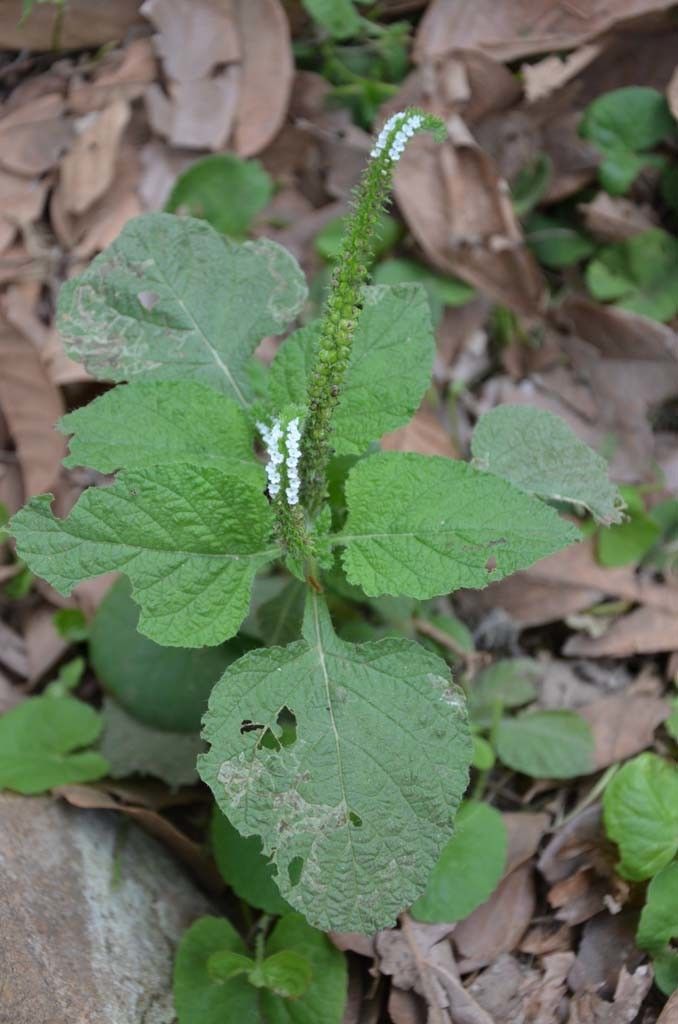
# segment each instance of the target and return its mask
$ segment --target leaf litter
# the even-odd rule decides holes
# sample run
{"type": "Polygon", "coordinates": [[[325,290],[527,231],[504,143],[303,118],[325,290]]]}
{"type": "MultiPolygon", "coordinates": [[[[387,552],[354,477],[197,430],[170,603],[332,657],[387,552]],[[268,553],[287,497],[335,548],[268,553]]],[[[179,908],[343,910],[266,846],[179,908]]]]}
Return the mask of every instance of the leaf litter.
{"type": "MultiPolygon", "coordinates": [[[[384,438],[384,449],[464,458],[479,414],[506,403],[559,413],[578,437],[611,462],[614,482],[641,486],[648,514],[678,491],[675,402],[678,395],[678,327],[592,299],[576,264],[557,271],[539,260],[528,215],[517,212],[516,198],[547,219],[571,196],[577,230],[602,246],[675,225],[653,168],[646,169],[627,196],[612,196],[599,187],[600,154],[577,132],[584,108],[599,94],[630,84],[662,90],[676,115],[675,31],[662,0],[629,0],[613,5],[525,0],[505,5],[435,1],[383,5],[387,18],[413,18],[414,45],[406,75],[382,99],[376,125],[408,101],[445,116],[449,137],[439,152],[419,141],[402,161],[396,181],[397,217],[405,234],[393,254],[471,285],[476,298],[458,308],[442,308],[433,386],[410,426],[384,438]]],[[[211,152],[258,158],[277,190],[250,230],[288,246],[314,280],[327,269],[314,244],[319,230],[345,212],[369,143],[368,126],[335,104],[341,89],[293,53],[292,42],[309,38],[309,20],[276,0],[151,0],[114,4],[104,14],[92,0],[73,0],[65,6],[59,53],[49,53],[56,24],[53,5],[40,3],[21,24],[18,0],[0,10],[0,440],[0,502],[12,513],[32,494],[53,490],[61,516],[82,490],[111,479],[78,467],[60,468],[65,447],[54,421],[98,394],[84,367],[69,360],[53,322],[55,292],[141,212],[161,209],[179,174],[211,152]]],[[[605,772],[649,749],[665,757],[675,752],[666,729],[678,648],[675,531],[667,528],[661,550],[617,569],[598,564],[595,538],[481,592],[459,592],[445,607],[481,638],[481,649],[464,658],[444,644],[458,679],[484,659],[529,655],[550,668],[539,683],[535,708],[578,712],[591,728],[596,772],[563,781],[528,779],[500,764],[490,772],[485,794],[503,813],[510,840],[505,874],[488,900],[462,921],[428,926],[402,914],[399,926],[368,938],[333,937],[351,959],[352,1020],[508,1024],[673,1023],[675,994],[663,1009],[652,986],[652,966],[635,944],[633,923],[643,896],[617,873],[615,854],[601,826],[598,785],[605,772]],[[657,685],[644,686],[648,669],[657,685]]],[[[4,715],[42,687],[73,647],[54,627],[53,612],[65,602],[48,585],[32,583],[18,598],[4,592],[23,572],[9,545],[1,544],[0,709],[4,715]]],[[[56,790],[72,804],[129,815],[168,845],[212,893],[221,888],[190,814],[180,818],[160,782],[155,803],[143,796],[145,784],[108,781],[56,790]]],[[[167,741],[156,733],[158,753],[139,751],[140,770],[159,770],[173,784],[193,777],[166,771],[167,741]]],[[[92,614],[112,580],[80,586],[72,601],[92,614]]],[[[88,668],[78,694],[99,706],[101,686],[88,668]]],[[[177,795],[200,817],[202,795],[194,787],[177,795]]],[[[260,347],[271,359],[278,343],[268,338],[260,347]]],[[[432,644],[440,634],[436,625],[420,634],[432,644]]]]}

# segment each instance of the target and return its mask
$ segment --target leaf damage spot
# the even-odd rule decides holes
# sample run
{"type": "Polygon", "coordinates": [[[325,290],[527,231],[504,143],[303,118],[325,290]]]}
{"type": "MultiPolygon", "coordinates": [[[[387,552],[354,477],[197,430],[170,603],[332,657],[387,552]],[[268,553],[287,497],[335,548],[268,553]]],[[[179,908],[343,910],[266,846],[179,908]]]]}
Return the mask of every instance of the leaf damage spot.
{"type": "Polygon", "coordinates": [[[159,300],[159,295],[152,291],[142,291],[138,294],[138,298],[141,305],[146,311],[151,312],[159,300]]]}

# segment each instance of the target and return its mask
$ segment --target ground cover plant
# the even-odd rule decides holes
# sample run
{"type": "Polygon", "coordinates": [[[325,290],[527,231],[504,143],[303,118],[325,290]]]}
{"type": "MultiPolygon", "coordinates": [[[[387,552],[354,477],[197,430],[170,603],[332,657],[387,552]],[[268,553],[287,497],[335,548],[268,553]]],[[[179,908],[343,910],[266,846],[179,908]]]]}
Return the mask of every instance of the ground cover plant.
{"type": "Polygon", "coordinates": [[[571,14],[562,6],[478,3],[450,23],[457,0],[233,0],[149,0],[110,6],[108,26],[138,15],[120,46],[76,14],[96,4],[9,1],[0,14],[0,676],[0,901],[12,908],[0,958],[0,1010],[15,1024],[82,1019],[183,1024],[237,1020],[343,1024],[671,1023],[676,986],[677,541],[675,219],[677,87],[669,44],[678,34],[668,13],[631,54],[628,35],[571,14]],[[2,46],[11,5],[23,39],[43,37],[13,58],[2,46]],[[48,941],[31,921],[54,921],[48,941]]]}

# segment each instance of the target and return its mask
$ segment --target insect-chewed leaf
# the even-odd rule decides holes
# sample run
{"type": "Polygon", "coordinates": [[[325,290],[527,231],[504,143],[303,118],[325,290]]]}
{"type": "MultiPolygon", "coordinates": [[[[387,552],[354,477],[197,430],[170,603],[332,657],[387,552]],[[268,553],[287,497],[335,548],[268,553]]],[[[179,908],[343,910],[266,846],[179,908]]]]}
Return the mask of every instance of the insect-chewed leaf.
{"type": "Polygon", "coordinates": [[[622,522],[624,503],[618,489],[610,482],[606,461],[578,438],[564,421],[545,410],[519,405],[503,405],[489,411],[480,418],[474,431],[471,444],[473,454],[479,465],[494,475],[504,478],[522,490],[547,498],[580,505],[589,510],[598,521],[606,525],[622,522]]]}
{"type": "Polygon", "coordinates": [[[412,453],[384,452],[358,462],[349,473],[346,490],[349,513],[344,532],[336,538],[345,545],[344,564],[349,581],[362,587],[367,595],[402,594],[424,599],[460,588],[481,588],[562,548],[580,537],[576,528],[559,517],[555,511],[504,481],[479,471],[462,462],[412,453]]]}
{"type": "Polygon", "coordinates": [[[269,504],[258,486],[232,470],[179,463],[121,472],[114,486],[87,489],[67,518],[58,520],[50,511],[51,495],[37,496],[13,518],[11,525],[20,557],[63,594],[69,593],[77,582],[114,570],[124,571],[132,583],[134,597],[142,609],[138,629],[156,642],[171,646],[192,647],[217,644],[235,634],[247,611],[252,580],[257,569],[277,554],[270,541],[273,519],[269,504]]]}
{"type": "Polygon", "coordinates": [[[250,394],[247,363],[261,337],[281,332],[299,311],[307,292],[302,272],[293,257],[270,239],[238,244],[219,234],[205,221],[155,212],[132,219],[108,249],[95,258],[84,273],[64,285],[59,296],[58,326],[70,354],[83,362],[92,374],[106,380],[193,378],[248,405],[250,394]]]}
{"type": "Polygon", "coordinates": [[[326,606],[314,594],[308,598],[302,640],[289,647],[252,651],[229,668],[211,695],[204,734],[212,749],[199,760],[199,771],[230,820],[244,834],[258,834],[277,869],[276,881],[285,899],[319,928],[368,932],[388,924],[421,893],[442,846],[450,838],[452,820],[466,786],[472,749],[462,696],[452,684],[445,662],[413,642],[393,638],[357,646],[341,641],[333,631],[326,606]]]}
{"type": "Polygon", "coordinates": [[[238,470],[263,485],[264,471],[253,452],[253,432],[245,413],[235,401],[200,384],[188,381],[161,381],[123,385],[109,391],[89,404],[63,417],[58,423],[62,432],[73,435],[70,441],[70,453],[64,461],[65,466],[89,466],[107,474],[120,469],[136,469],[174,462],[195,462],[201,465],[215,465],[238,470]]]}
{"type": "MultiPolygon", "coordinates": [[[[366,287],[363,306],[355,333],[350,360],[337,409],[333,419],[333,446],[338,454],[361,454],[370,442],[408,422],[418,407],[429,384],[435,348],[428,303],[423,287],[416,285],[366,287]]],[[[271,403],[278,409],[289,403],[302,404],[307,400],[307,384],[313,361],[318,325],[314,324],[295,332],[282,346],[272,366],[269,382],[271,403]]]]}

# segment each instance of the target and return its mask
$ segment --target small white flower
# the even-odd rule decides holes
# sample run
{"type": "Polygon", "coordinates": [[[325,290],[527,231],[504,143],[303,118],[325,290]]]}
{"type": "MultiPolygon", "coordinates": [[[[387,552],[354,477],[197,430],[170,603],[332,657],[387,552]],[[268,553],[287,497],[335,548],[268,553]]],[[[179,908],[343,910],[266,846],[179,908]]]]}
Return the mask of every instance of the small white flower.
{"type": "Polygon", "coordinates": [[[393,161],[397,161],[403,153],[408,139],[412,137],[417,129],[422,124],[423,116],[416,114],[408,115],[404,112],[400,112],[391,116],[381,129],[371,153],[372,158],[376,158],[384,151],[389,137],[394,129],[398,129],[389,146],[386,155],[393,161]]]}
{"type": "Polygon", "coordinates": [[[260,421],[256,425],[265,445],[268,458],[266,468],[269,494],[273,499],[279,494],[281,487],[281,468],[284,463],[287,477],[286,497],[289,505],[298,505],[300,488],[299,465],[301,457],[300,441],[301,433],[298,416],[290,421],[284,432],[280,420],[276,419],[270,427],[260,421]]]}
{"type": "Polygon", "coordinates": [[[299,444],[301,437],[298,418],[293,418],[288,425],[286,440],[287,454],[286,464],[288,485],[286,489],[287,503],[292,506],[298,504],[299,499],[300,481],[298,467],[301,455],[299,444]]]}
{"type": "Polygon", "coordinates": [[[275,419],[270,429],[266,424],[258,422],[257,427],[264,442],[269,460],[266,467],[269,494],[273,499],[279,494],[281,483],[281,477],[279,467],[284,460],[284,455],[280,450],[280,442],[283,436],[283,432],[279,419],[275,419]]]}

